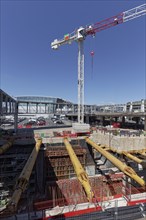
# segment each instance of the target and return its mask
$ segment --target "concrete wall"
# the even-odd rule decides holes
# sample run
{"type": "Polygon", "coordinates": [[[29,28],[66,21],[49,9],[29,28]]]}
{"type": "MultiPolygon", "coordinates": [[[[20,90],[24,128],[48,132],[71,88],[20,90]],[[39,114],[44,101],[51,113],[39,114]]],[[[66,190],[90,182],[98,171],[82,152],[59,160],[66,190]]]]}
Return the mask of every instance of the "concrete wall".
{"type": "Polygon", "coordinates": [[[118,152],[125,151],[141,150],[146,149],[146,137],[141,135],[141,136],[130,137],[126,136],[116,136],[112,134],[108,133],[104,133],[100,131],[96,131],[98,132],[94,132],[91,136],[91,139],[97,143],[109,146],[115,148],[118,152]]]}

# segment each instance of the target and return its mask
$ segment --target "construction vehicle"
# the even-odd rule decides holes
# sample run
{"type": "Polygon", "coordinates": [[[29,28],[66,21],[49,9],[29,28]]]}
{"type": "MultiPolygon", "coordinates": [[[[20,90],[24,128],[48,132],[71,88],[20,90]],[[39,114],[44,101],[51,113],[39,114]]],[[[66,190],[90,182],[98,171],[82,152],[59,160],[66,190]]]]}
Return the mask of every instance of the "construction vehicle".
{"type": "Polygon", "coordinates": [[[96,23],[92,25],[89,25],[85,27],[81,27],[74,31],[70,34],[64,35],[64,38],[60,40],[56,39],[51,43],[51,48],[56,50],[57,49],[62,45],[66,44],[70,44],[75,41],[78,42],[78,123],[83,125],[84,121],[84,41],[88,35],[95,36],[96,33],[109,28],[123,23],[128,21],[139,17],[146,14],[146,4],[144,4],[139,6],[121,13],[115,16],[106,19],[96,23]]]}

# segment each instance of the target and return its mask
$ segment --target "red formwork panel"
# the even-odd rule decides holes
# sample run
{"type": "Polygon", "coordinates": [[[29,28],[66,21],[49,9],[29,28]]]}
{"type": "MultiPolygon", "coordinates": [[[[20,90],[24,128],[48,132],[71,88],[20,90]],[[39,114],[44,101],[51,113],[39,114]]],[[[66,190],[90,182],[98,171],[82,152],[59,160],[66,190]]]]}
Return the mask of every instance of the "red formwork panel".
{"type": "MultiPolygon", "coordinates": [[[[78,179],[74,178],[72,179],[64,179],[52,182],[48,182],[48,189],[52,190],[52,197],[45,201],[39,201],[34,203],[34,208],[37,210],[41,210],[49,208],[52,208],[58,205],[58,206],[75,205],[88,202],[85,192],[83,188],[78,179]]],[[[123,178],[124,174],[122,173],[118,173],[120,174],[113,174],[102,176],[98,176],[90,177],[89,180],[92,190],[94,194],[93,202],[98,202],[107,201],[111,199],[118,198],[124,196],[123,189],[128,195],[133,194],[135,194],[143,192],[142,188],[136,188],[132,186],[131,185],[130,190],[129,192],[129,188],[124,188],[123,182],[123,178]]]]}
{"type": "MultiPolygon", "coordinates": [[[[50,199],[49,196],[48,196],[49,200],[43,201],[39,201],[34,203],[34,206],[36,210],[40,210],[48,208],[54,207],[57,205],[74,205],[88,202],[85,192],[82,186],[77,178],[72,178],[74,179],[63,179],[56,181],[52,181],[47,183],[48,185],[49,194],[48,195],[51,195],[50,199]]],[[[90,177],[89,180],[92,189],[95,196],[94,197],[94,202],[97,201],[105,201],[111,198],[117,198],[122,196],[122,179],[123,175],[122,173],[120,174],[115,174],[111,175],[101,176],[90,177]]]]}

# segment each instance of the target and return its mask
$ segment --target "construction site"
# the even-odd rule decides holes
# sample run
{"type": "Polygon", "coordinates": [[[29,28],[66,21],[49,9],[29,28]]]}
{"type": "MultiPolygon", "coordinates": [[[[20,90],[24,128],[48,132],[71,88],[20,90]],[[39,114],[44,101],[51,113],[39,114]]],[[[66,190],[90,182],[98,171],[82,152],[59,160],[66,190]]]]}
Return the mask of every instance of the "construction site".
{"type": "Polygon", "coordinates": [[[145,216],[146,212],[146,191],[145,187],[146,173],[146,138],[143,133],[137,136],[136,131],[130,136],[125,134],[119,135],[115,129],[92,129],[92,131],[86,131],[82,137],[71,128],[57,129],[43,129],[31,131],[27,130],[20,133],[13,137],[5,136],[1,137],[0,159],[1,197],[1,210],[0,214],[2,219],[73,219],[76,217],[80,219],[130,219],[131,213],[134,219],[138,219],[145,216]],[[127,142],[129,147],[127,148],[127,142]]]}
{"type": "Polygon", "coordinates": [[[5,220],[45,220],[58,219],[62,220],[67,219],[115,220],[146,219],[146,116],[146,102],[144,102],[143,112],[139,115],[145,122],[144,130],[135,130],[127,128],[115,128],[111,126],[94,126],[84,122],[85,117],[84,100],[84,50],[83,45],[84,41],[88,35],[94,36],[98,32],[139,17],[146,14],[146,4],[142,5],[119,14],[92,25],[81,27],[70,34],[66,35],[60,40],[55,39],[51,44],[51,49],[58,49],[61,45],[70,44],[75,40],[78,44],[78,99],[77,122],[72,121],[70,126],[63,125],[51,127],[47,126],[18,128],[18,102],[2,91],[0,95],[0,116],[13,114],[14,118],[14,129],[0,129],[0,219],[5,220]]]}

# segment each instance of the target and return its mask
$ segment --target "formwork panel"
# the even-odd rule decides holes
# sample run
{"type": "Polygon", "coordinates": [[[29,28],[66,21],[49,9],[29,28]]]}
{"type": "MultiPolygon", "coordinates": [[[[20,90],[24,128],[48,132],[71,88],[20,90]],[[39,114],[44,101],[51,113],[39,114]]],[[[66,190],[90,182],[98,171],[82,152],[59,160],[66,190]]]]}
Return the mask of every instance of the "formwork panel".
{"type": "MultiPolygon", "coordinates": [[[[88,202],[85,192],[83,188],[78,179],[74,178],[75,179],[64,179],[56,181],[53,181],[47,182],[46,190],[47,192],[47,199],[45,204],[45,201],[42,201],[43,207],[49,208],[51,208],[61,204],[62,206],[67,205],[75,205],[88,202]],[[49,207],[48,206],[49,203],[49,207]]],[[[89,178],[89,181],[94,194],[94,202],[99,202],[106,201],[112,198],[116,197],[121,197],[122,195],[122,187],[123,175],[121,172],[120,174],[101,176],[97,176],[89,178]]],[[[37,210],[39,206],[40,207],[41,203],[37,202],[36,204],[35,202],[35,207],[37,210]]]]}
{"type": "MultiPolygon", "coordinates": [[[[75,172],[71,161],[65,146],[47,146],[46,153],[46,165],[47,181],[70,178],[75,176],[75,172]]],[[[86,159],[86,149],[84,149],[78,145],[74,145],[76,146],[73,146],[74,151],[83,167],[85,167],[86,159]]]]}

